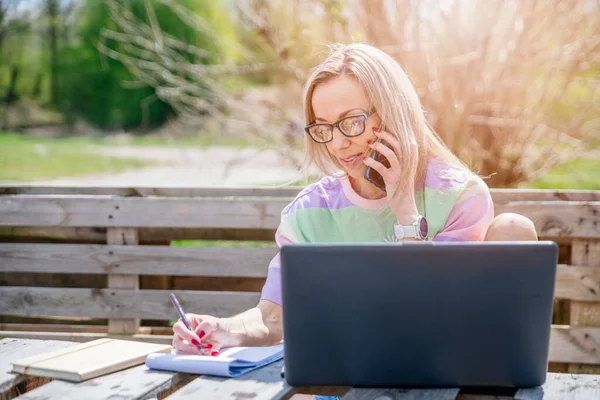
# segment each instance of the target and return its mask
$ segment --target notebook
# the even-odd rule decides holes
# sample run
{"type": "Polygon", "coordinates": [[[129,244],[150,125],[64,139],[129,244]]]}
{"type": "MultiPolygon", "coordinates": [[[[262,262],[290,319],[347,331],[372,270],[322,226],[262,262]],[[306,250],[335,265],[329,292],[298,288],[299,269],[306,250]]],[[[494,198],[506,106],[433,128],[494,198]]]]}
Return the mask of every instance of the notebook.
{"type": "Polygon", "coordinates": [[[152,369],[164,370],[206,375],[211,375],[225,377],[237,377],[283,358],[283,344],[279,344],[274,346],[258,347],[232,347],[225,349],[217,356],[190,355],[170,354],[150,354],[146,359],[146,366],[152,369]]]}
{"type": "Polygon", "coordinates": [[[13,367],[12,372],[28,375],[49,377],[71,381],[79,382],[144,363],[146,356],[152,353],[169,353],[173,347],[167,345],[115,339],[104,338],[72,346],[56,351],[44,353],[12,362],[13,367]]]}

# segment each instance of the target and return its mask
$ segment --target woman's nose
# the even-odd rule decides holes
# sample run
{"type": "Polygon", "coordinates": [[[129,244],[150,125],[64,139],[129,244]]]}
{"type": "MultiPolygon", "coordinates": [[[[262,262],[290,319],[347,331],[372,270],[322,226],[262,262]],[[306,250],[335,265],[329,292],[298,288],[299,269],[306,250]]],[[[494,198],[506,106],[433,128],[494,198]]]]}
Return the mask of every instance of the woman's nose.
{"type": "Polygon", "coordinates": [[[337,127],[333,129],[333,133],[332,146],[334,150],[339,150],[344,148],[348,146],[349,140],[348,138],[341,133],[337,127]]]}

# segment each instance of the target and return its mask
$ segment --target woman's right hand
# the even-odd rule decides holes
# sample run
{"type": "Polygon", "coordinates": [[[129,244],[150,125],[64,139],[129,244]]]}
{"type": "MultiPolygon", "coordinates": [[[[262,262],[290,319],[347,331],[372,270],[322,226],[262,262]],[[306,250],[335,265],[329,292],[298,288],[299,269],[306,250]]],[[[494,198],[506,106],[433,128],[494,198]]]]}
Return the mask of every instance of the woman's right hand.
{"type": "Polygon", "coordinates": [[[227,344],[227,340],[230,335],[229,331],[223,319],[207,315],[189,314],[185,314],[195,332],[189,331],[181,319],[173,326],[173,330],[174,334],[172,344],[178,354],[212,355],[214,356],[218,355],[220,348],[227,344]],[[203,346],[203,350],[198,349],[201,344],[203,346]]]}

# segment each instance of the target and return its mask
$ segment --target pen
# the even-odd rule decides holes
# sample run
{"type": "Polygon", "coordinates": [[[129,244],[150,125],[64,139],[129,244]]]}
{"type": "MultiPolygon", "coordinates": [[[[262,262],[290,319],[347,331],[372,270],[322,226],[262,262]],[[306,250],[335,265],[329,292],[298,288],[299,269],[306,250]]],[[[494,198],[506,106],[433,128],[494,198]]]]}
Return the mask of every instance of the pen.
{"type": "MultiPolygon", "coordinates": [[[[185,325],[190,331],[195,333],[195,332],[181,306],[176,297],[172,292],[169,296],[177,311],[185,325]]],[[[198,347],[201,350],[205,349],[204,348],[201,343],[198,347]]]]}

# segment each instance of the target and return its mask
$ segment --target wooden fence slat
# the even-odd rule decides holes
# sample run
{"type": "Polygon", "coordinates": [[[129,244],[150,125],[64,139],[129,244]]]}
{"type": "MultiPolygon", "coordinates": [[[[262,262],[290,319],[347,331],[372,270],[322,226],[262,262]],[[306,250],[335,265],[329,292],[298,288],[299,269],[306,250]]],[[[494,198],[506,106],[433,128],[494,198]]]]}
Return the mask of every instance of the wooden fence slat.
{"type": "MultiPolygon", "coordinates": [[[[140,287],[139,275],[129,275],[121,274],[118,267],[109,272],[107,283],[108,288],[121,289],[129,289],[138,290],[140,287]]],[[[138,245],[138,240],[137,230],[130,228],[109,228],[107,232],[107,245],[138,245]]],[[[120,319],[109,319],[108,324],[108,332],[114,334],[136,334],[140,323],[140,318],[120,319]]],[[[115,267],[120,264],[114,264],[115,267]]]]}
{"type": "MultiPolygon", "coordinates": [[[[277,251],[277,247],[255,248],[200,247],[196,248],[157,246],[127,246],[52,244],[24,244],[0,243],[0,272],[62,273],[77,274],[103,274],[117,272],[124,275],[162,275],[218,277],[242,277],[265,278],[269,263],[277,251]]],[[[558,265],[557,272],[555,298],[600,302],[600,267],[574,266],[558,265]]]]}
{"type": "MultiPolygon", "coordinates": [[[[224,240],[247,241],[265,241],[274,242],[275,228],[240,229],[228,228],[191,228],[138,228],[138,237],[140,244],[168,245],[173,240],[224,240]]],[[[106,242],[106,228],[100,227],[24,227],[12,226],[8,227],[0,226],[0,242],[69,243],[92,243],[101,244],[106,242]]]]}
{"type": "Polygon", "coordinates": [[[216,400],[227,399],[241,399],[264,400],[286,399],[290,397],[293,390],[280,376],[281,367],[284,360],[280,360],[264,367],[250,372],[234,379],[206,376],[201,376],[177,391],[166,398],[166,400],[173,400],[206,399],[216,400]]]}
{"type": "MultiPolygon", "coordinates": [[[[600,327],[600,300],[596,303],[590,303],[578,301],[572,301],[569,313],[571,326],[589,326],[600,327]]],[[[587,265],[596,267],[600,267],[600,240],[588,240],[574,239],[572,246],[572,261],[580,265],[587,265]]],[[[600,365],[593,366],[569,365],[569,372],[586,373],[600,373],[600,365]]],[[[595,341],[595,351],[600,355],[600,337],[595,341]]],[[[598,360],[597,364],[600,364],[600,357],[599,355],[598,360]]],[[[598,285],[593,289],[598,290],[598,285]]]]}
{"type": "Polygon", "coordinates": [[[549,352],[549,362],[571,363],[594,364],[600,364],[600,327],[555,326],[551,329],[549,352]]]}
{"type": "MultiPolygon", "coordinates": [[[[28,184],[0,184],[0,195],[49,195],[53,194],[64,195],[105,195],[129,197],[147,197],[152,196],[173,197],[286,197],[290,199],[294,198],[303,188],[302,186],[271,187],[265,186],[241,187],[237,186],[233,187],[126,187],[65,186],[44,186],[28,184]]],[[[503,203],[514,201],[600,201],[600,191],[588,190],[521,189],[505,189],[491,188],[490,191],[495,203],[503,203]]]]}
{"type": "Polygon", "coordinates": [[[600,267],[574,266],[558,265],[557,270],[557,274],[555,284],[555,291],[554,296],[558,299],[564,299],[588,302],[593,301],[600,302],[600,267]]]}
{"type": "Polygon", "coordinates": [[[24,272],[86,274],[98,274],[117,273],[125,275],[157,275],[243,277],[265,278],[270,260],[277,254],[277,247],[257,248],[194,247],[146,246],[96,245],[76,244],[30,244],[0,243],[0,272],[24,272]]]}
{"type": "MultiPolygon", "coordinates": [[[[600,364],[600,328],[594,327],[581,327],[553,326],[551,331],[549,351],[549,362],[556,363],[571,363],[584,364],[590,366],[600,364]]],[[[83,332],[44,332],[22,331],[0,331],[0,335],[9,335],[13,337],[37,339],[67,340],[81,342],[92,340],[105,337],[119,337],[114,335],[109,335],[105,333],[83,332]]],[[[172,339],[171,335],[143,334],[138,334],[131,336],[127,336],[128,339],[154,342],[164,344],[170,344],[172,339]]]]}
{"type": "Polygon", "coordinates": [[[180,198],[116,198],[108,196],[70,196],[50,195],[44,196],[21,195],[17,196],[0,196],[0,226],[37,226],[128,227],[135,228],[139,227],[246,228],[278,228],[281,210],[288,204],[288,200],[257,198],[198,198],[194,199],[180,198]]]}
{"type": "Polygon", "coordinates": [[[169,197],[282,197],[294,198],[303,188],[295,186],[282,187],[255,186],[251,187],[181,187],[106,187],[84,186],[42,186],[25,184],[21,185],[5,184],[0,184],[0,195],[104,195],[130,197],[148,197],[152,196],[169,197]]]}
{"type": "Polygon", "coordinates": [[[86,342],[99,339],[108,338],[113,338],[144,342],[162,344],[172,344],[172,335],[141,334],[127,335],[123,335],[103,333],[73,332],[50,332],[28,331],[4,331],[0,330],[0,335],[6,336],[11,338],[28,339],[36,339],[50,341],[86,342]]]}
{"type": "MultiPolygon", "coordinates": [[[[276,229],[279,224],[281,211],[289,203],[289,199],[248,197],[244,198],[116,198],[108,196],[71,196],[49,195],[44,196],[24,195],[0,196],[0,226],[40,226],[151,227],[230,228],[265,228],[276,229]]],[[[536,226],[539,236],[546,237],[559,237],[600,238],[600,225],[597,220],[600,213],[600,202],[544,201],[516,201],[496,205],[496,213],[507,212],[515,212],[530,218],[536,226]]]]}
{"type": "MultiPolygon", "coordinates": [[[[0,315],[39,316],[56,316],[102,318],[117,318],[166,319],[178,319],[178,315],[168,297],[169,291],[157,290],[59,288],[30,287],[2,287],[0,298],[0,315]]],[[[175,291],[185,311],[192,313],[206,314],[218,316],[230,316],[254,307],[260,298],[260,293],[199,291],[175,291]]]]}
{"type": "Polygon", "coordinates": [[[600,215],[600,202],[554,202],[517,201],[504,204],[495,204],[495,211],[496,215],[508,212],[516,213],[527,217],[532,220],[535,225],[538,236],[545,237],[566,237],[589,238],[600,238],[600,224],[598,224],[598,215],[600,215]]]}

